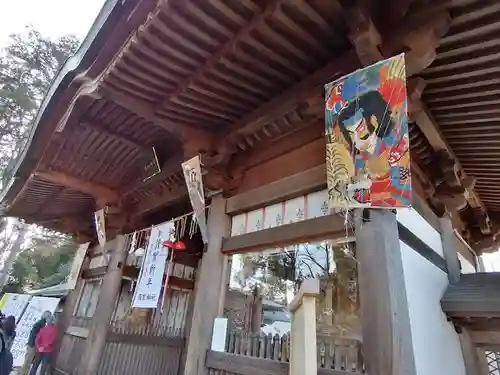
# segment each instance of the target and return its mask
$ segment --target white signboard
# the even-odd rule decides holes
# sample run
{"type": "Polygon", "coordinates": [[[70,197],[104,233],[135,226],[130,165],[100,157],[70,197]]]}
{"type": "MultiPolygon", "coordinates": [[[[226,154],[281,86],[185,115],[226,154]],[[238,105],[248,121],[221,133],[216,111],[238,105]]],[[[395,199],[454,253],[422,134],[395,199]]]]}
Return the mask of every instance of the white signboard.
{"type": "Polygon", "coordinates": [[[169,254],[169,249],[162,246],[162,242],[168,240],[173,240],[175,231],[174,222],[168,222],[152,228],[146,252],[140,273],[133,299],[132,308],[157,308],[161,293],[162,283],[167,259],[169,254]]]}
{"type": "Polygon", "coordinates": [[[59,298],[56,298],[33,296],[29,302],[16,328],[16,336],[12,348],[12,353],[15,367],[21,366],[23,364],[26,352],[26,347],[30,332],[33,326],[41,317],[44,311],[49,311],[54,313],[59,303],[59,298]]]}
{"type": "Polygon", "coordinates": [[[76,253],[74,258],[69,276],[68,275],[67,288],[69,290],[74,290],[76,286],[82,265],[84,261],[86,254],[90,244],[90,242],[80,245],[76,253]]]}
{"type": "Polygon", "coordinates": [[[6,316],[14,316],[17,322],[20,318],[31,297],[30,295],[10,293],[6,293],[0,301],[0,309],[2,313],[6,316]]]}

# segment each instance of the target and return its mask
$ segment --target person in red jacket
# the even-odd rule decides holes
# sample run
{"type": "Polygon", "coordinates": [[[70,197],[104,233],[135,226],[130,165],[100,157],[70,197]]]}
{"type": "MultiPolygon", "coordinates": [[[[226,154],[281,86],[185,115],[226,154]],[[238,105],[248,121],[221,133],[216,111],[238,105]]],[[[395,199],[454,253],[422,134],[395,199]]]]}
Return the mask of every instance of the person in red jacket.
{"type": "Polygon", "coordinates": [[[40,375],[45,375],[49,366],[51,362],[51,357],[54,345],[58,332],[58,330],[55,324],[53,316],[46,321],[46,325],[42,328],[41,328],[36,337],[35,342],[35,346],[36,352],[34,360],[30,370],[29,375],[36,375],[39,366],[41,365],[40,375]]]}

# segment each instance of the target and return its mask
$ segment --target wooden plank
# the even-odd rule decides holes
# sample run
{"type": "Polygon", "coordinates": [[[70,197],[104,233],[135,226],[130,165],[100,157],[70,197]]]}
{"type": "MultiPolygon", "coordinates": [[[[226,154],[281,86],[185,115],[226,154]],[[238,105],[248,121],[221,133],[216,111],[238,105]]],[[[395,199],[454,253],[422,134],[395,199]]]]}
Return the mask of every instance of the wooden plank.
{"type": "Polygon", "coordinates": [[[78,191],[91,196],[103,203],[110,203],[116,201],[120,195],[115,191],[107,187],[90,181],[84,180],[78,177],[69,175],[65,173],[51,170],[52,171],[37,171],[34,175],[34,177],[51,182],[58,185],[78,191]]]}
{"type": "Polygon", "coordinates": [[[321,217],[267,229],[223,239],[222,251],[225,253],[230,253],[254,251],[298,243],[312,241],[318,239],[342,239],[346,237],[345,218],[340,215],[329,215],[321,217]]]}
{"type": "Polygon", "coordinates": [[[293,198],[326,188],[326,172],[325,165],[321,165],[297,174],[271,183],[265,186],[260,187],[230,198],[227,200],[226,213],[233,215],[293,198]]]}
{"type": "Polygon", "coordinates": [[[188,342],[186,349],[186,361],[184,371],[184,375],[205,375],[209,372],[205,366],[205,359],[207,351],[210,347],[214,320],[218,315],[218,309],[221,296],[226,291],[222,287],[225,278],[224,271],[227,258],[221,251],[223,238],[229,234],[230,224],[229,216],[226,215],[226,200],[219,195],[213,198],[209,211],[208,224],[208,231],[210,235],[209,242],[202,258],[200,266],[197,272],[197,283],[194,298],[193,314],[188,342]]]}
{"type": "Polygon", "coordinates": [[[87,338],[89,333],[89,329],[87,328],[80,327],[76,326],[71,326],[67,328],[65,334],[82,338],[87,338]]]}
{"type": "Polygon", "coordinates": [[[447,269],[448,277],[450,284],[456,284],[460,280],[461,268],[460,263],[457,252],[457,247],[458,241],[455,235],[451,219],[447,217],[440,218],[440,221],[442,230],[441,233],[444,257],[446,264],[447,269]]]}
{"type": "Polygon", "coordinates": [[[358,277],[359,293],[362,321],[363,348],[366,370],[367,374],[402,375],[417,375],[414,356],[408,304],[403,269],[402,255],[399,240],[396,214],[389,210],[366,209],[357,211],[356,224],[356,257],[358,261],[358,277]]]}
{"type": "Polygon", "coordinates": [[[127,252],[126,240],[125,236],[121,235],[117,237],[116,245],[111,257],[106,274],[103,279],[98,299],[96,308],[89,331],[89,335],[86,341],[79,365],[79,375],[95,375],[99,369],[100,361],[103,356],[109,324],[115,307],[115,302],[121,289],[121,285],[123,270],[122,266],[126,260],[127,252]]]}
{"type": "Polygon", "coordinates": [[[445,259],[424,242],[412,232],[403,225],[398,222],[398,228],[399,238],[406,244],[411,248],[444,272],[447,272],[447,268],[446,264],[445,259]]]}
{"type": "Polygon", "coordinates": [[[285,362],[274,361],[266,359],[254,357],[250,357],[234,354],[221,352],[209,351],[206,358],[206,366],[210,368],[226,371],[242,375],[288,375],[289,368],[289,364],[285,362]]]}
{"type": "MultiPolygon", "coordinates": [[[[235,354],[222,352],[208,351],[206,358],[206,367],[210,368],[234,373],[242,375],[288,375],[289,369],[289,362],[275,361],[267,359],[255,357],[251,357],[235,354]]],[[[360,373],[321,368],[317,370],[318,375],[345,375],[349,374],[354,375],[358,375],[360,373]]]]}
{"type": "Polygon", "coordinates": [[[179,347],[179,348],[184,346],[184,339],[180,338],[173,337],[159,336],[146,335],[134,334],[127,334],[112,332],[108,332],[107,342],[123,343],[136,345],[141,346],[151,346],[174,347],[179,347]]]}
{"type": "Polygon", "coordinates": [[[500,332],[498,331],[477,331],[471,330],[473,331],[469,331],[469,335],[472,342],[478,346],[493,345],[500,345],[500,332]]]}

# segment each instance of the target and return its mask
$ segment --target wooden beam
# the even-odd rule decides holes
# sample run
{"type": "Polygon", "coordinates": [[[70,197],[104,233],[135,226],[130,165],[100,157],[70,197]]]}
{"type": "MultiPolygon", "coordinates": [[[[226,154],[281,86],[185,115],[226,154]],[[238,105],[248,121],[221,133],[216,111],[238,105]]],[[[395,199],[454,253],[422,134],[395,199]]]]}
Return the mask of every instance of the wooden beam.
{"type": "Polygon", "coordinates": [[[366,370],[367,374],[388,375],[417,375],[414,355],[408,301],[406,293],[406,283],[404,277],[402,256],[398,234],[398,227],[395,213],[389,210],[366,209],[358,211],[356,219],[356,258],[358,262],[358,283],[362,322],[363,348],[366,370]]]}
{"type": "Polygon", "coordinates": [[[151,149],[146,145],[139,143],[132,139],[107,128],[103,125],[88,121],[85,121],[78,124],[83,128],[88,129],[102,134],[108,137],[124,144],[132,148],[139,150],[149,151],[151,149]]]}
{"type": "Polygon", "coordinates": [[[164,188],[162,192],[158,194],[151,195],[146,198],[138,203],[134,210],[134,216],[139,216],[147,214],[160,208],[171,204],[178,200],[182,199],[183,197],[187,196],[187,188],[183,180],[182,182],[178,183],[179,184],[174,183],[167,188],[164,188]]]}
{"type": "Polygon", "coordinates": [[[489,346],[500,345],[500,332],[495,330],[489,331],[482,331],[470,330],[469,334],[471,341],[478,346],[489,346]]]}
{"type": "Polygon", "coordinates": [[[98,92],[107,99],[128,110],[136,114],[146,120],[166,130],[180,139],[186,142],[193,133],[194,132],[198,133],[201,137],[204,133],[207,137],[212,136],[207,132],[205,132],[194,125],[177,121],[173,121],[159,117],[155,114],[155,110],[154,106],[146,102],[134,99],[120,92],[109,87],[101,87],[98,92]]]}
{"type": "Polygon", "coordinates": [[[117,201],[119,196],[119,193],[105,186],[98,184],[61,172],[48,170],[46,171],[38,171],[34,173],[34,177],[51,182],[55,184],[87,194],[104,203],[111,203],[117,201]]]}
{"type": "Polygon", "coordinates": [[[320,239],[328,239],[341,241],[346,238],[345,218],[341,215],[334,214],[298,222],[231,237],[224,239],[222,249],[223,253],[231,253],[255,251],[299,243],[309,242],[320,239]]]}
{"type": "Polygon", "coordinates": [[[275,203],[280,202],[316,191],[326,187],[326,168],[324,164],[319,166],[271,183],[256,189],[251,190],[228,199],[227,204],[227,213],[232,215],[275,203]]]}
{"type": "Polygon", "coordinates": [[[126,240],[125,236],[121,235],[117,237],[115,248],[112,253],[110,261],[107,268],[107,272],[103,279],[97,303],[96,309],[89,331],[89,335],[85,343],[84,348],[78,368],[79,375],[93,375],[97,374],[102,356],[103,356],[109,326],[114,310],[116,300],[120,293],[123,270],[122,266],[126,260],[127,252],[126,240]]]}
{"type": "Polygon", "coordinates": [[[458,283],[460,279],[461,269],[460,262],[458,257],[457,248],[457,243],[458,239],[456,238],[451,220],[449,217],[444,217],[440,219],[440,221],[442,230],[441,233],[444,257],[445,259],[448,273],[448,277],[450,284],[454,284],[458,283]]]}
{"type": "Polygon", "coordinates": [[[324,84],[332,80],[359,68],[361,65],[355,51],[352,50],[347,53],[327,64],[327,65],[285,91],[281,94],[257,109],[231,125],[229,129],[236,129],[225,138],[224,143],[233,143],[237,141],[239,137],[253,133],[273,121],[283,116],[292,110],[300,101],[308,99],[315,94],[322,88],[324,84]]]}

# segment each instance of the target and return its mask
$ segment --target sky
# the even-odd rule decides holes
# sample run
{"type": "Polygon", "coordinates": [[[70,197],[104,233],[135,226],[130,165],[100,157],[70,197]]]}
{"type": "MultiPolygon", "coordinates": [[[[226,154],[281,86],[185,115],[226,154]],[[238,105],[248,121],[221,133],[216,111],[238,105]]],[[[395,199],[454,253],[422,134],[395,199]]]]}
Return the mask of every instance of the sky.
{"type": "Polygon", "coordinates": [[[86,35],[103,4],[105,0],[0,0],[1,11],[0,14],[0,46],[4,46],[8,41],[9,36],[13,33],[22,32],[27,25],[31,25],[46,37],[55,38],[65,35],[72,34],[82,40],[86,35]]]}

